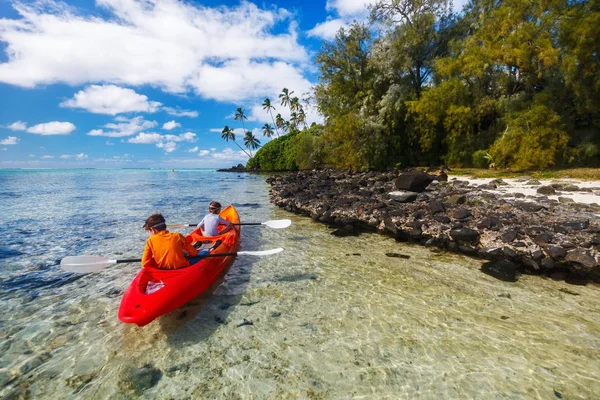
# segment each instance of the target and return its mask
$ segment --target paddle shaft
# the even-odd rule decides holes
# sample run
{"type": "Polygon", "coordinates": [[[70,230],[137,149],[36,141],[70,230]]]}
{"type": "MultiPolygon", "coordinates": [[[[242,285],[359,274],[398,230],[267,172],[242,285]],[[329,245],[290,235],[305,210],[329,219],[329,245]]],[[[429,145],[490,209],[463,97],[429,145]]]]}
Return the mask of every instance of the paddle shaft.
{"type": "MultiPolygon", "coordinates": [[[[233,223],[230,225],[261,225],[264,223],[260,223],[259,222],[255,223],[233,223]]],[[[196,224],[173,224],[175,225],[179,225],[191,227],[195,227],[198,225],[196,224]]]]}
{"type": "MultiPolygon", "coordinates": [[[[204,254],[201,255],[199,253],[198,256],[190,257],[188,258],[193,258],[200,257],[204,258],[211,257],[221,257],[234,256],[238,255],[238,252],[228,252],[230,253],[226,253],[204,254]]],[[[139,259],[121,259],[117,260],[114,260],[116,264],[123,263],[131,263],[140,262],[143,260],[139,259]]]]}

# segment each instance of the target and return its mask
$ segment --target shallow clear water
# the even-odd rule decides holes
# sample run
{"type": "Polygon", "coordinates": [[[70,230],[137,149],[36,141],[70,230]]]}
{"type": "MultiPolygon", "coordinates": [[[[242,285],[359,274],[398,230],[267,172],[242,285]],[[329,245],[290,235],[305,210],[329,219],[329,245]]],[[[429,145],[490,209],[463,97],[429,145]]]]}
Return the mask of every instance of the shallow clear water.
{"type": "Polygon", "coordinates": [[[532,276],[522,276],[517,283],[501,282],[479,272],[480,261],[460,256],[437,253],[372,234],[348,238],[334,238],[327,227],[271,206],[265,177],[200,170],[178,172],[142,170],[0,171],[0,254],[2,315],[0,319],[0,397],[119,399],[130,398],[317,398],[334,399],[541,398],[590,399],[600,394],[600,287],[576,286],[532,276]],[[119,265],[94,274],[76,275],[62,272],[57,263],[67,255],[93,254],[116,258],[139,258],[147,234],[140,227],[151,212],[163,212],[170,223],[197,223],[212,199],[235,204],[245,222],[292,218],[293,226],[281,230],[246,226],[242,232],[242,251],[284,247],[285,252],[269,257],[238,257],[221,281],[207,294],[142,328],[120,323],[116,316],[121,296],[140,264],[119,265]],[[132,370],[148,365],[155,375],[132,377],[132,370]],[[389,252],[400,253],[411,258],[387,258],[389,252]]]}

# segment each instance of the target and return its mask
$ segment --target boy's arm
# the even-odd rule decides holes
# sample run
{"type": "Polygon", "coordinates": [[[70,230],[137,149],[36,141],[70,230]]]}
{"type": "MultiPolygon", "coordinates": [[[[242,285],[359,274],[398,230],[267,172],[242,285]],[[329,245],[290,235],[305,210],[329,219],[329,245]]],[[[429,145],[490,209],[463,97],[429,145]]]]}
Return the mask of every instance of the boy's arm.
{"type": "Polygon", "coordinates": [[[146,242],[142,258],[142,265],[144,268],[151,267],[157,267],[157,265],[153,257],[152,249],[151,248],[149,244],[149,238],[146,242]]]}
{"type": "Polygon", "coordinates": [[[227,227],[218,233],[221,234],[225,233],[229,231],[233,228],[233,226],[230,221],[226,220],[221,217],[219,217],[219,222],[227,227]]]}

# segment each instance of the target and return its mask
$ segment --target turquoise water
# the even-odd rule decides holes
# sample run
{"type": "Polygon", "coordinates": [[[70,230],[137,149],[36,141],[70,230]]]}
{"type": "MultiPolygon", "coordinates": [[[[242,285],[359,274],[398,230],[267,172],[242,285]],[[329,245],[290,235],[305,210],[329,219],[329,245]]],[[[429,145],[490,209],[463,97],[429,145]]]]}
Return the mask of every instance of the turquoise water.
{"type": "Polygon", "coordinates": [[[265,176],[195,170],[0,170],[0,298],[4,309],[0,320],[0,398],[149,399],[182,398],[308,398],[341,399],[353,398],[426,399],[449,398],[541,398],[590,399],[600,393],[600,288],[573,286],[538,277],[522,276],[517,283],[501,282],[479,272],[480,261],[405,245],[375,234],[349,238],[332,237],[330,229],[307,218],[293,215],[270,205],[265,176]],[[121,296],[139,268],[139,264],[118,265],[93,274],[75,275],[61,271],[58,264],[64,256],[92,254],[115,258],[140,258],[146,234],[141,227],[147,215],[161,211],[170,223],[193,223],[199,221],[211,200],[235,204],[244,222],[291,218],[294,225],[282,230],[246,226],[242,232],[241,251],[283,247],[285,252],[269,257],[239,257],[212,291],[143,328],[120,323],[116,317],[121,296]],[[409,259],[385,257],[390,251],[407,255],[409,259]]]}

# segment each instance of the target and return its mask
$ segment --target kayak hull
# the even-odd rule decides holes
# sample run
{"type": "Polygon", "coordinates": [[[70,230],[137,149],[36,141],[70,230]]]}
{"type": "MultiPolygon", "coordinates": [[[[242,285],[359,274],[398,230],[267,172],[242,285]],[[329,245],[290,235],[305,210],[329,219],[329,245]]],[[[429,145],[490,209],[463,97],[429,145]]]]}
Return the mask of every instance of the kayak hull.
{"type": "MultiPolygon", "coordinates": [[[[134,323],[139,326],[144,326],[161,316],[180,307],[198,296],[208,289],[229,265],[233,260],[233,256],[204,258],[189,267],[172,270],[166,270],[154,268],[143,268],[132,281],[122,298],[118,315],[120,321],[127,323],[134,323]],[[149,290],[153,286],[155,291],[149,290]]],[[[212,254],[237,252],[240,234],[240,225],[235,225],[231,230],[221,235],[209,237],[202,236],[198,228],[185,237],[190,243],[201,241],[209,245],[220,239],[221,244],[209,253],[212,254]]],[[[220,216],[234,224],[239,224],[239,216],[234,207],[230,205],[222,210],[220,216]]]]}

